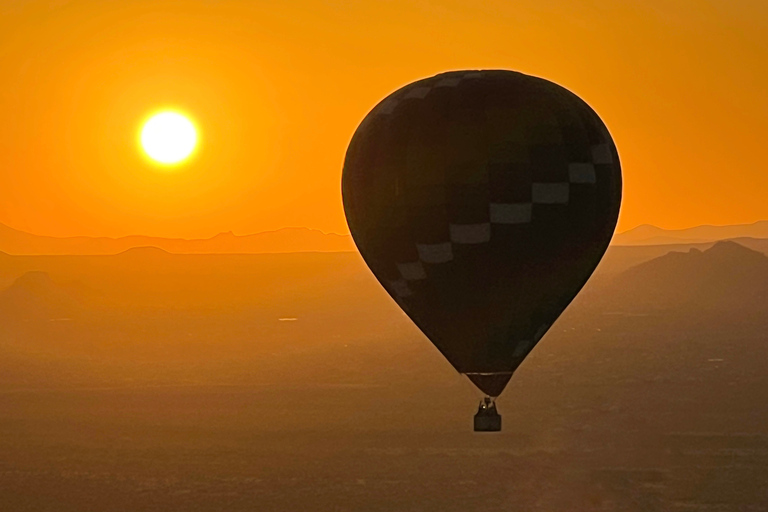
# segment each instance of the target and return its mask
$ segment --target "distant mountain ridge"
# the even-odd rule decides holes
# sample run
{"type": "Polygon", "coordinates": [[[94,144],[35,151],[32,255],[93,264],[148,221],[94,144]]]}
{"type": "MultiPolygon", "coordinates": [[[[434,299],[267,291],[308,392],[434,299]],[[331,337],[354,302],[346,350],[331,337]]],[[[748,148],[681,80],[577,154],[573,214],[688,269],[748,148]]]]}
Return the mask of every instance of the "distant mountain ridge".
{"type": "Polygon", "coordinates": [[[324,232],[308,228],[286,228],[249,235],[239,236],[231,232],[219,234],[207,239],[195,239],[167,238],[143,236],[130,236],[117,238],[99,237],[70,237],[62,238],[34,235],[0,224],[0,252],[17,255],[104,255],[117,254],[137,247],[154,247],[176,254],[249,254],[303,252],[339,252],[354,251],[354,245],[350,236],[324,232]]]}
{"type": "MultiPolygon", "coordinates": [[[[75,237],[54,237],[35,235],[0,224],[0,254],[19,255],[111,255],[142,247],[153,247],[175,254],[247,254],[313,252],[345,252],[357,250],[350,235],[343,235],[302,227],[285,228],[248,235],[236,235],[231,232],[222,233],[206,239],[165,238],[136,235],[116,238],[79,236],[75,237]]],[[[615,247],[626,246],[657,246],[660,253],[696,244],[703,249],[718,241],[733,240],[742,245],[768,253],[768,221],[759,221],[752,224],[721,226],[701,226],[677,230],[669,230],[649,225],[642,225],[614,236],[611,245],[615,247]]]]}
{"type": "Polygon", "coordinates": [[[717,226],[711,225],[703,225],[685,229],[669,230],[646,224],[616,235],[613,239],[613,245],[659,245],[689,243],[701,243],[740,238],[768,239],[768,219],[750,224],[728,225],[717,226]]]}

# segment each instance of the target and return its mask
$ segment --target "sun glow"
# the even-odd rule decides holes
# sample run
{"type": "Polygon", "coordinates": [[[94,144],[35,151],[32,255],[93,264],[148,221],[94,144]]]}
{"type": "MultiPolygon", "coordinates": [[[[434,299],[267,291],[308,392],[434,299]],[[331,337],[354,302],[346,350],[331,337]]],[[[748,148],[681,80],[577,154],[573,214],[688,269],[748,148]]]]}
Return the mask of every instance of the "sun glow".
{"type": "Polygon", "coordinates": [[[196,127],[188,117],[175,111],[163,111],[153,115],[144,123],[140,135],[140,144],[147,156],[155,162],[164,165],[174,165],[182,163],[193,153],[197,145],[198,137],[196,127]]]}

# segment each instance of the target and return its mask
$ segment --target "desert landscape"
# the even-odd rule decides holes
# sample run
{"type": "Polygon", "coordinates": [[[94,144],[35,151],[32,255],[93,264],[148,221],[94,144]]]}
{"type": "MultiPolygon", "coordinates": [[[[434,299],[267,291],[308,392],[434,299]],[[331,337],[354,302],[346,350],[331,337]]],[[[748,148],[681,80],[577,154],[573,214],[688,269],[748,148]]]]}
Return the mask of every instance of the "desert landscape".
{"type": "MultiPolygon", "coordinates": [[[[768,448],[766,320],[768,255],[729,240],[661,245],[611,246],[595,276],[518,371],[499,402],[505,429],[499,434],[473,434],[470,421],[480,394],[448,365],[380,287],[356,252],[303,252],[272,254],[173,254],[158,248],[138,247],[113,255],[0,255],[0,508],[19,511],[292,510],[547,510],[708,511],[765,510],[768,448]]],[[[748,244],[759,249],[766,240],[752,238],[748,244]]]]}

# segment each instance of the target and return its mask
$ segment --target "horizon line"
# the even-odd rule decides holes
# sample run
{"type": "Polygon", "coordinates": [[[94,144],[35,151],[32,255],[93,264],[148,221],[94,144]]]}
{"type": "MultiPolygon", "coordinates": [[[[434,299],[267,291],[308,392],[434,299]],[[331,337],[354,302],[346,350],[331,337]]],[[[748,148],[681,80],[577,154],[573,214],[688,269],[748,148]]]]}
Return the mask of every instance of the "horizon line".
{"type": "Polygon", "coordinates": [[[63,236],[43,234],[28,231],[14,227],[4,222],[0,222],[0,227],[4,227],[17,232],[32,236],[45,238],[62,239],[70,239],[81,238],[118,240],[137,237],[170,240],[195,241],[207,241],[222,235],[230,235],[240,238],[270,233],[274,233],[287,230],[298,230],[317,231],[324,235],[332,235],[345,237],[351,235],[349,232],[345,233],[339,233],[306,226],[287,226],[244,234],[237,234],[232,230],[222,231],[207,237],[195,237],[187,238],[179,236],[168,236],[137,234],[132,234],[116,236],[102,235],[69,235],[63,236]]]}

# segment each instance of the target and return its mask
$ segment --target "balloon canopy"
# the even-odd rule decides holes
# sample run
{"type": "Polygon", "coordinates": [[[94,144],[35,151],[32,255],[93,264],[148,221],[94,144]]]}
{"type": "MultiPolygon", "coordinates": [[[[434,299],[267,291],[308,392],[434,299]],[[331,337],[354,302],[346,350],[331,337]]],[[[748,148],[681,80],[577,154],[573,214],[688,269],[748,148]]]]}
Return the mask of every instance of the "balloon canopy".
{"type": "Polygon", "coordinates": [[[601,259],[615,230],[621,199],[621,174],[618,154],[610,134],[596,113],[580,98],[552,82],[510,71],[452,71],[409,84],[384,99],[368,114],[354,134],[346,155],[342,181],[344,207],[351,233],[366,263],[390,295],[457,370],[489,396],[499,396],[514,372],[587,281],[601,259]]]}

